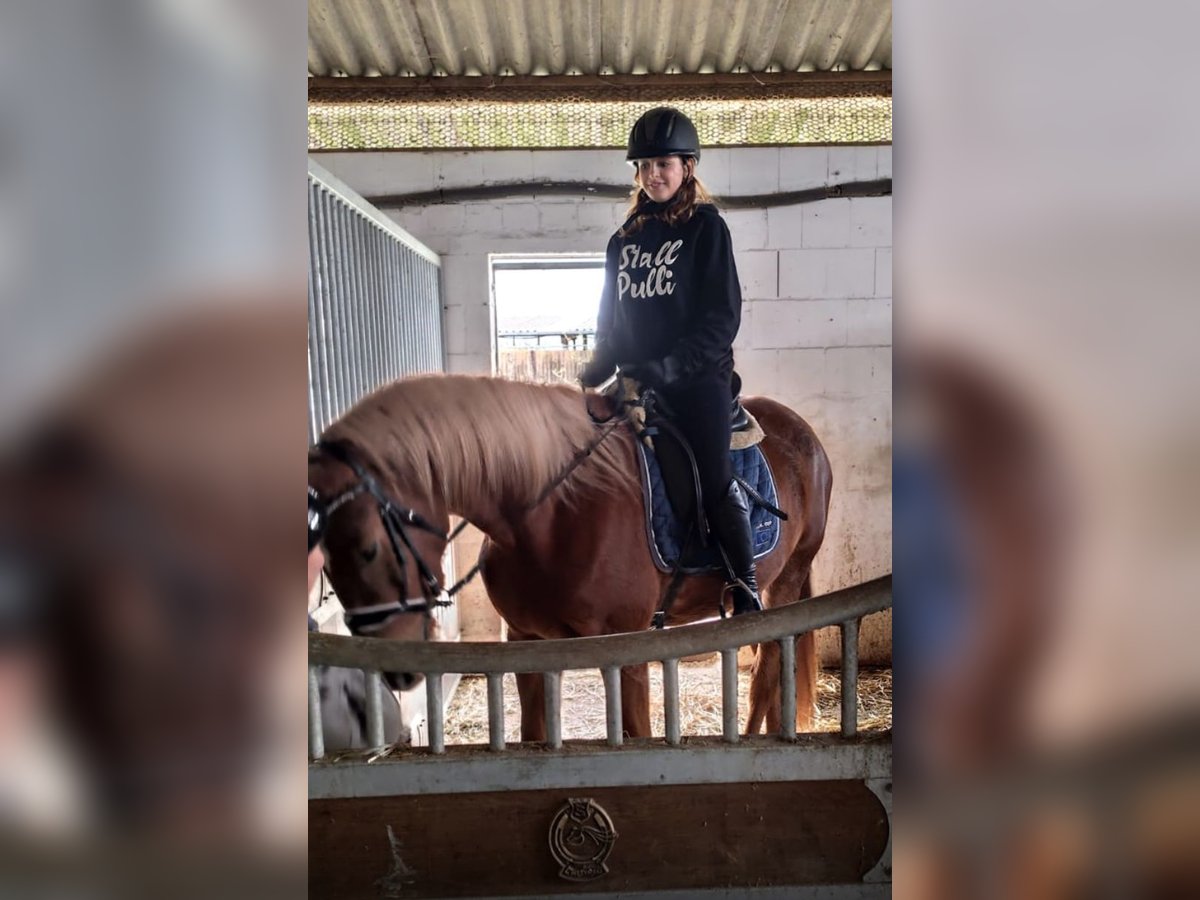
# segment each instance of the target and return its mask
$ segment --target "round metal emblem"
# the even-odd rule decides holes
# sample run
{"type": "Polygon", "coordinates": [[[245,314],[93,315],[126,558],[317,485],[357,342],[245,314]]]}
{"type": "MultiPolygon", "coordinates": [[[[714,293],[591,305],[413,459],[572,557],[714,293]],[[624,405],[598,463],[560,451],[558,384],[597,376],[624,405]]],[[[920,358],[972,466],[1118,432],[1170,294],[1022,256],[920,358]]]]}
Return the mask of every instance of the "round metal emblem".
{"type": "Polygon", "coordinates": [[[549,843],[551,852],[560,867],[560,877],[572,881],[588,881],[605,875],[609,871],[605,862],[618,835],[607,812],[589,798],[570,798],[554,817],[549,829],[549,843]]]}

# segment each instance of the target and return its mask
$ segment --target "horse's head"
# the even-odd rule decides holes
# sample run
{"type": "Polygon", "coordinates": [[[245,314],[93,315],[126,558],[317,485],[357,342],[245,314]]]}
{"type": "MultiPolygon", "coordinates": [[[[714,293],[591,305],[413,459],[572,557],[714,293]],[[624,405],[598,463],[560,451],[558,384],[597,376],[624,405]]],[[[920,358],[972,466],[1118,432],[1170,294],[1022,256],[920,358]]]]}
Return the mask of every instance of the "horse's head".
{"type": "MultiPolygon", "coordinates": [[[[310,453],[308,484],[318,514],[327,572],[345,612],[346,623],[352,634],[398,640],[429,640],[438,636],[433,611],[440,599],[444,579],[441,561],[446,545],[448,519],[444,504],[399,485],[368,464],[361,453],[342,443],[322,443],[310,453]]],[[[383,676],[393,689],[404,690],[420,684],[420,674],[388,672],[383,676]]]]}

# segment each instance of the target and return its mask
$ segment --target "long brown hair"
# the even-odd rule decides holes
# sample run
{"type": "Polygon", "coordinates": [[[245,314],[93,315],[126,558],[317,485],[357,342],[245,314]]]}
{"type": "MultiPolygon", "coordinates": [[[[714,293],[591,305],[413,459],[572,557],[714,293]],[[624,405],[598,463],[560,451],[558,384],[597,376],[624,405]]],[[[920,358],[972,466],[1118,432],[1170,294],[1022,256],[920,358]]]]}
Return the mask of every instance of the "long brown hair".
{"type": "Polygon", "coordinates": [[[626,219],[632,221],[620,231],[622,236],[632,234],[641,229],[646,219],[655,214],[673,227],[688,222],[699,206],[705,204],[715,204],[715,199],[695,173],[697,162],[694,157],[680,158],[684,169],[683,181],[679,189],[665,208],[654,212],[648,209],[654,203],[640,185],[639,175],[636,165],[634,171],[634,188],[630,195],[630,202],[626,212],[626,219]]]}

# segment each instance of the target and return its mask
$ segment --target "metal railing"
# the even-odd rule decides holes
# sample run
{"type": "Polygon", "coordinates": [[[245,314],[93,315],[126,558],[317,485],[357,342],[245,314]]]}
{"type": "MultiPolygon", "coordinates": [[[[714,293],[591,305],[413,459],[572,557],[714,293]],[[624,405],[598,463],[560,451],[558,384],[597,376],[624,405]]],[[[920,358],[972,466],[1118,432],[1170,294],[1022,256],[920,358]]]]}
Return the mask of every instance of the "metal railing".
{"type": "MultiPolygon", "coordinates": [[[[681,744],[678,678],[678,659],[719,650],[722,668],[723,741],[738,743],[737,651],[740,646],[775,641],[781,649],[781,704],[782,738],[796,737],[795,637],[829,625],[840,625],[842,634],[841,735],[852,738],[857,732],[858,625],[862,617],[891,607],[891,575],[850,588],[739,618],[659,631],[547,641],[443,643],[407,642],[317,634],[309,635],[309,664],[360,668],[368,673],[369,694],[379,691],[383,670],[425,674],[429,748],[435,755],[445,752],[441,675],[449,673],[486,675],[490,750],[505,749],[502,676],[509,673],[542,673],[545,687],[546,743],[552,748],[562,748],[561,709],[561,676],[565,670],[600,669],[605,686],[607,743],[613,747],[623,744],[620,683],[620,667],[657,661],[662,664],[666,745],[681,744]]],[[[314,671],[310,670],[309,693],[310,759],[317,760],[324,756],[319,698],[314,671]]],[[[368,710],[368,743],[375,748],[383,744],[383,725],[377,695],[368,710]]]]}
{"type": "Polygon", "coordinates": [[[314,444],[322,431],[371,390],[406,374],[445,370],[441,317],[440,258],[315,162],[308,161],[309,200],[309,438],[314,444]]]}

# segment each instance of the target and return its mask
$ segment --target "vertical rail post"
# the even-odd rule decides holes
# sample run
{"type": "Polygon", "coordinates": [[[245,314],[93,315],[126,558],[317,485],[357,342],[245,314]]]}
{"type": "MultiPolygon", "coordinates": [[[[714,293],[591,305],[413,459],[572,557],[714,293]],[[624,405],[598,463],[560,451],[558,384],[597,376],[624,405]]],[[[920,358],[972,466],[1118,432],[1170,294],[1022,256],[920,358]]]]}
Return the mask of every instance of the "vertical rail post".
{"type": "Polygon", "coordinates": [[[857,696],[858,662],[857,656],[859,619],[852,619],[841,623],[841,648],[842,652],[841,671],[841,734],[845,737],[854,737],[857,733],[857,696]]]}
{"type": "Polygon", "coordinates": [[[781,730],[783,739],[791,739],[796,737],[796,669],[795,652],[796,640],[795,636],[789,636],[779,640],[781,663],[781,730]]]}
{"type": "Polygon", "coordinates": [[[443,679],[441,674],[435,673],[426,675],[427,717],[428,725],[429,747],[434,754],[444,753],[443,703],[443,679]]]}
{"type": "Polygon", "coordinates": [[[378,671],[362,670],[365,683],[365,704],[367,731],[367,746],[373,748],[382,746],[385,742],[381,691],[383,687],[380,675],[378,671]]]}
{"type": "Polygon", "coordinates": [[[623,743],[621,681],[620,667],[613,666],[604,668],[602,672],[606,697],[606,712],[607,742],[609,746],[619,746],[623,743]]]}
{"type": "Polygon", "coordinates": [[[324,757],[323,731],[320,703],[320,693],[316,670],[316,667],[310,666],[308,674],[308,715],[309,737],[309,758],[315,761],[324,757]]]}
{"type": "Polygon", "coordinates": [[[543,672],[543,679],[545,700],[544,705],[547,745],[554,750],[562,747],[561,710],[561,672],[543,672]]]}
{"type": "Polygon", "coordinates": [[[722,677],[722,691],[723,737],[726,742],[735,744],[738,740],[738,683],[737,660],[738,648],[721,649],[722,677]]]}
{"type": "Polygon", "coordinates": [[[505,747],[505,723],[503,697],[503,675],[496,673],[488,673],[487,678],[487,692],[489,731],[489,749],[493,751],[502,751],[505,747]]]}
{"type": "Polygon", "coordinates": [[[681,741],[678,677],[678,659],[667,659],[662,661],[662,669],[665,737],[668,744],[677,747],[681,741]]]}

